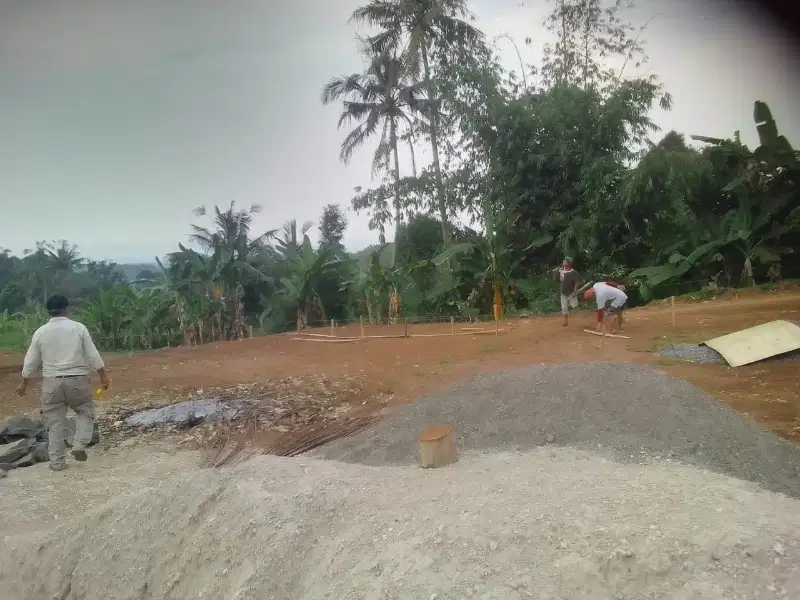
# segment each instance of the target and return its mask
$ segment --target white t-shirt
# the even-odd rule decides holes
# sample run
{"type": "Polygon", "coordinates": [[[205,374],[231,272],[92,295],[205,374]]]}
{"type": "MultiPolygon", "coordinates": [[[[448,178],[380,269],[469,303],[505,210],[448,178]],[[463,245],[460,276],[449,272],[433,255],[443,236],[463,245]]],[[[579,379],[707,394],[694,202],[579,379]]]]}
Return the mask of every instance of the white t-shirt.
{"type": "Polygon", "coordinates": [[[627,295],[619,289],[602,282],[597,282],[592,287],[595,293],[598,309],[604,309],[609,300],[611,300],[611,307],[616,308],[621,308],[627,301],[627,295]]]}
{"type": "Polygon", "coordinates": [[[41,369],[43,377],[77,376],[89,374],[90,368],[97,370],[104,368],[104,364],[91,338],[89,331],[83,324],[64,317],[53,317],[49,322],[37,329],[33,336],[25,358],[22,373],[23,378],[30,378],[41,369]]]}

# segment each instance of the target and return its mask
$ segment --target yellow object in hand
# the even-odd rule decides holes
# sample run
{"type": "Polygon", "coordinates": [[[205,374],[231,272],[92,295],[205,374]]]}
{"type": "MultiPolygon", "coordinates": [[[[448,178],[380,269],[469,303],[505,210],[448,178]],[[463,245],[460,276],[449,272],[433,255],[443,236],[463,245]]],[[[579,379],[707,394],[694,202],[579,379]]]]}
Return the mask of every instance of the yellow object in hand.
{"type": "Polygon", "coordinates": [[[101,402],[105,399],[106,391],[102,387],[97,389],[95,394],[96,400],[101,402]]]}

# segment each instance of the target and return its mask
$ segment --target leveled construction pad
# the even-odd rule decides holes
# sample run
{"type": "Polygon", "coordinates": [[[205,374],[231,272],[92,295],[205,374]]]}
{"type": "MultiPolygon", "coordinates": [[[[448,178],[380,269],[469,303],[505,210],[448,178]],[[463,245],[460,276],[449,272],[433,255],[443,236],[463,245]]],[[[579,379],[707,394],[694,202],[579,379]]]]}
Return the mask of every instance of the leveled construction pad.
{"type": "Polygon", "coordinates": [[[567,448],[545,448],[521,454],[463,455],[457,464],[440,469],[370,467],[336,462],[261,456],[231,468],[198,470],[186,453],[171,456],[147,447],[138,451],[102,454],[66,473],[53,473],[44,465],[13,472],[0,482],[2,549],[0,556],[0,599],[5,600],[400,600],[715,600],[800,599],[800,501],[758,489],[754,484],[679,465],[622,465],[567,448]]]}
{"type": "Polygon", "coordinates": [[[444,423],[452,425],[460,450],[525,449],[544,444],[549,438],[555,443],[609,454],[618,460],[642,462],[658,457],[696,465],[761,484],[765,488],[800,497],[800,446],[784,440],[690,384],[660,371],[635,365],[594,363],[535,367],[474,377],[445,392],[422,399],[416,404],[394,409],[383,422],[361,433],[333,442],[312,452],[313,456],[371,465],[415,465],[417,458],[417,436],[430,425],[444,423]]]}

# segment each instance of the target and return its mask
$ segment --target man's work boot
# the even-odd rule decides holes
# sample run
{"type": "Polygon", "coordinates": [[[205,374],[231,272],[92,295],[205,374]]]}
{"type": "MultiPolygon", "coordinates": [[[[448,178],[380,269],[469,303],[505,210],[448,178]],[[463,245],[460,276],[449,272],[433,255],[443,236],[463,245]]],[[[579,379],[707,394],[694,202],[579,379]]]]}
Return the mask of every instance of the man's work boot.
{"type": "Polygon", "coordinates": [[[568,318],[565,314],[564,318],[564,322],[563,320],[562,326],[566,327],[567,325],[568,327],[568,318]]]}
{"type": "Polygon", "coordinates": [[[73,449],[71,452],[72,456],[74,457],[76,461],[82,462],[86,461],[88,457],[86,451],[82,449],[73,449]]]}

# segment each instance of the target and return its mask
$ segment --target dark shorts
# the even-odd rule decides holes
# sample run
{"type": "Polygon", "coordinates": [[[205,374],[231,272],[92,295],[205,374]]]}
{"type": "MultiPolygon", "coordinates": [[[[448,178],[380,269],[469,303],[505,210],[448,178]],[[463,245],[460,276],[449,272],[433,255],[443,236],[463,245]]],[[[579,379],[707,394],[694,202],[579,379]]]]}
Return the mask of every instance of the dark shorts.
{"type": "Polygon", "coordinates": [[[603,309],[610,315],[614,315],[621,314],[626,308],[626,304],[616,307],[612,306],[612,301],[608,301],[603,309]]]}

